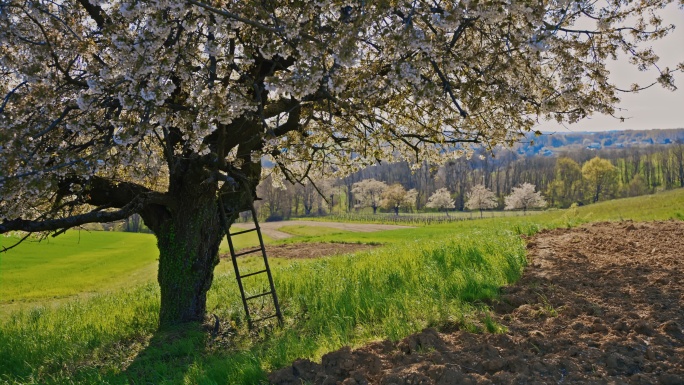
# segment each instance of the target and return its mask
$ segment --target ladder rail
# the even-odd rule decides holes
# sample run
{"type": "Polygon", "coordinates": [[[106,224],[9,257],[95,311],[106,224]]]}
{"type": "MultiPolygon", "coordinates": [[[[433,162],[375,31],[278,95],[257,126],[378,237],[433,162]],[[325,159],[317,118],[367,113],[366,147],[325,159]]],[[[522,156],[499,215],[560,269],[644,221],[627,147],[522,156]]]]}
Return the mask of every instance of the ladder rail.
{"type": "Polygon", "coordinates": [[[231,233],[231,236],[234,236],[243,234],[258,230],[255,228],[251,228],[253,229],[248,229],[240,231],[233,233],[231,233]]]}
{"type": "Polygon", "coordinates": [[[281,312],[271,271],[268,261],[267,257],[264,243],[260,227],[258,223],[257,214],[253,204],[252,204],[250,209],[252,213],[254,223],[257,230],[257,233],[262,250],[263,259],[271,291],[273,297],[273,301],[277,316],[280,324],[282,325],[283,321],[281,312]]]}
{"type": "Polygon", "coordinates": [[[225,213],[225,208],[221,199],[219,199],[220,215],[224,224],[224,228],[229,247],[232,262],[236,276],[241,297],[243,305],[248,321],[251,319],[248,305],[246,300],[244,288],[240,276],[239,267],[235,255],[235,251],[233,243],[230,234],[228,222],[225,213]]]}
{"type": "Polygon", "coordinates": [[[238,284],[239,289],[249,328],[253,328],[254,323],[277,317],[279,325],[283,326],[283,319],[270,267],[268,261],[266,250],[256,211],[253,202],[249,207],[255,227],[252,229],[244,230],[231,234],[230,229],[226,215],[225,207],[221,199],[219,199],[219,209],[229,247],[232,262],[238,284]],[[275,314],[263,317],[253,320],[250,311],[248,301],[269,295],[270,293],[275,310],[275,314]],[[259,274],[267,273],[270,290],[257,295],[247,296],[242,279],[259,274]],[[255,272],[241,275],[237,258],[241,256],[257,252],[261,251],[263,261],[265,269],[255,272]],[[259,244],[258,248],[242,252],[236,253],[232,238],[233,236],[248,233],[256,230],[258,236],[259,244]]]}

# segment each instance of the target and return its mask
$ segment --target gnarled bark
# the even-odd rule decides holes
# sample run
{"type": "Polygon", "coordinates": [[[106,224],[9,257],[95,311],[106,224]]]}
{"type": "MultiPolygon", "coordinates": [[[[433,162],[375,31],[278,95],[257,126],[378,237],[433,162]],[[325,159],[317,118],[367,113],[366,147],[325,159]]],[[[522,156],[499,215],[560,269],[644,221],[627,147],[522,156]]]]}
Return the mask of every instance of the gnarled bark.
{"type": "Polygon", "coordinates": [[[225,234],[226,225],[230,225],[240,212],[248,208],[253,200],[254,183],[246,181],[233,186],[234,191],[227,194],[221,194],[216,183],[205,183],[207,175],[197,164],[190,164],[175,171],[170,184],[168,196],[174,203],[171,209],[166,208],[166,215],[157,212],[149,214],[157,240],[160,255],[159,260],[158,280],[161,292],[160,329],[182,323],[203,321],[206,314],[206,297],[213,281],[215,267],[219,262],[219,246],[225,234]],[[226,208],[225,223],[220,212],[220,207],[226,208]],[[222,199],[224,205],[219,205],[218,199],[222,199]]]}

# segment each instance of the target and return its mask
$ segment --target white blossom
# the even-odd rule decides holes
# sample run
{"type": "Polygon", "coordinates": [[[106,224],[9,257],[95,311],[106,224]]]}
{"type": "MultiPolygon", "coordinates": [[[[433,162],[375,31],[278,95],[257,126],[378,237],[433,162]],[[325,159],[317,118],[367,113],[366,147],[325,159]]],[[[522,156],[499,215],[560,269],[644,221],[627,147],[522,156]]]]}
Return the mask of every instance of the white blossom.
{"type": "Polygon", "coordinates": [[[546,207],[547,203],[541,195],[541,192],[536,192],[535,190],[536,186],[529,183],[524,183],[517,187],[513,187],[511,194],[505,197],[505,210],[510,210],[521,209],[525,212],[531,208],[541,208],[546,207]]]}

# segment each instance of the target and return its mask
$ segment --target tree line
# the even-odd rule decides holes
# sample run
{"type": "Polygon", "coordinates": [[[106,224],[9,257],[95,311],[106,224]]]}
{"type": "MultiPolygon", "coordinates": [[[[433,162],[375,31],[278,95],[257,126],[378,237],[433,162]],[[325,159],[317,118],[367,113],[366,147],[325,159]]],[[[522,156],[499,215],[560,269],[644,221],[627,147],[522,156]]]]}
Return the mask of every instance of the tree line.
{"type": "Polygon", "coordinates": [[[296,216],[319,215],[357,211],[368,207],[375,214],[378,210],[396,213],[429,210],[458,210],[503,209],[507,206],[505,198],[527,183],[543,194],[550,207],[566,208],[575,203],[580,205],[610,199],[648,194],[659,190],[684,187],[684,142],[667,145],[633,148],[595,150],[583,149],[566,151],[557,157],[525,156],[508,149],[498,149],[492,155],[480,150],[469,159],[464,157],[451,160],[438,168],[425,162],[417,165],[404,162],[378,164],[363,169],[344,178],[311,180],[300,184],[287,183],[276,187],[268,177],[257,189],[257,195],[262,199],[256,203],[264,219],[275,220],[296,216]],[[482,190],[491,190],[492,197],[484,207],[474,203],[468,205],[469,195],[482,196],[482,190]]]}

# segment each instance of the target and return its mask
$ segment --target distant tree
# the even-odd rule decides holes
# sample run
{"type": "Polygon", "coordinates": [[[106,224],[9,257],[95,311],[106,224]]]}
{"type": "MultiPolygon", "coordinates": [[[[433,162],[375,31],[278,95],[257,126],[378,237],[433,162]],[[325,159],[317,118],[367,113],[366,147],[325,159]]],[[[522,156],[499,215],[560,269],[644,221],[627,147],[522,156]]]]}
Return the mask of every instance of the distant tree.
{"type": "Polygon", "coordinates": [[[544,208],[547,204],[540,192],[535,192],[536,186],[529,183],[524,183],[518,187],[513,187],[511,194],[505,197],[505,210],[522,209],[524,213],[530,208],[544,208]]]}
{"type": "Polygon", "coordinates": [[[573,159],[566,157],[560,157],[556,160],[555,171],[555,178],[549,186],[547,190],[547,195],[551,200],[551,204],[561,207],[568,207],[573,203],[581,199],[583,193],[582,188],[582,173],[580,165],[573,159]]]}
{"type": "Polygon", "coordinates": [[[406,208],[414,207],[417,196],[417,191],[413,189],[407,191],[401,184],[393,184],[384,191],[382,195],[381,206],[387,209],[392,209],[397,216],[399,213],[399,209],[403,207],[406,208]]]}
{"type": "Polygon", "coordinates": [[[498,207],[498,201],[495,194],[490,190],[483,185],[479,184],[474,186],[468,194],[466,203],[465,207],[471,210],[479,210],[482,219],[482,214],[483,210],[498,207]]]}
{"type": "Polygon", "coordinates": [[[676,144],[672,147],[671,151],[675,166],[677,178],[679,182],[679,187],[684,187],[684,141],[678,140],[676,144]]]}
{"type": "Polygon", "coordinates": [[[617,178],[618,174],[617,169],[610,161],[595,156],[594,158],[586,162],[582,167],[582,174],[586,184],[588,193],[593,204],[594,203],[605,197],[609,197],[613,195],[617,187],[617,178]]]}
{"type": "Polygon", "coordinates": [[[441,179],[448,190],[455,192],[455,205],[457,210],[463,209],[465,200],[465,192],[468,185],[468,176],[473,174],[473,159],[469,159],[462,157],[457,159],[451,160],[446,163],[438,170],[437,177],[441,179]]]}
{"type": "Polygon", "coordinates": [[[377,209],[380,205],[383,193],[388,187],[386,183],[370,178],[372,179],[367,179],[354,183],[351,190],[358,203],[354,206],[359,208],[370,207],[373,209],[373,214],[376,214],[377,209]]]}
{"type": "Polygon", "coordinates": [[[444,210],[448,217],[448,209],[455,207],[455,203],[451,196],[450,192],[445,188],[440,188],[433,193],[429,198],[426,204],[426,207],[431,208],[435,208],[439,210],[444,210]]]}
{"type": "Polygon", "coordinates": [[[303,181],[295,185],[295,190],[294,197],[297,202],[301,201],[303,206],[305,215],[311,215],[316,205],[318,206],[318,213],[323,214],[325,206],[329,206],[329,203],[323,201],[328,199],[333,190],[333,181],[331,180],[318,178],[308,178],[303,181]]]}
{"type": "Polygon", "coordinates": [[[645,178],[640,174],[636,174],[629,183],[623,186],[622,191],[622,195],[627,197],[631,197],[644,195],[649,193],[650,191],[647,185],[645,178]]]}
{"type": "Polygon", "coordinates": [[[136,213],[128,217],[124,220],[124,231],[127,232],[132,232],[136,233],[141,231],[142,219],[139,214],[136,213]]]}
{"type": "Polygon", "coordinates": [[[257,186],[257,195],[262,199],[254,206],[261,212],[266,211],[266,221],[275,221],[284,219],[290,215],[291,209],[291,194],[294,186],[289,185],[290,189],[288,189],[288,184],[284,184],[274,183],[272,176],[269,176],[257,186]]]}

